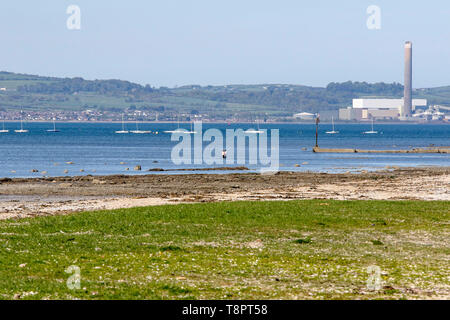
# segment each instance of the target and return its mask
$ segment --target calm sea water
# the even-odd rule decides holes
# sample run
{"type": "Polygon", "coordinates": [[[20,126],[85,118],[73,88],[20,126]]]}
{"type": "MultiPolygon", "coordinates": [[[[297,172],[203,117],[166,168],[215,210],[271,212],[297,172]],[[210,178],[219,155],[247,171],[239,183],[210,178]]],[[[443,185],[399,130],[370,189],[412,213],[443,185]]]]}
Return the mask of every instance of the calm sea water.
{"type": "MultiPolygon", "coordinates": [[[[0,135],[0,177],[35,177],[42,176],[42,171],[46,171],[48,176],[80,175],[147,174],[146,170],[154,168],[179,169],[184,167],[174,165],[170,158],[172,148],[178,143],[172,142],[170,134],[160,133],[166,130],[174,130],[177,126],[173,124],[141,124],[139,130],[160,131],[159,135],[114,134],[121,129],[121,124],[105,123],[58,123],[57,128],[62,131],[58,133],[45,132],[54,126],[50,123],[26,123],[25,127],[30,133],[20,134],[13,132],[20,127],[20,123],[8,123],[6,126],[10,133],[0,135]],[[143,172],[132,171],[135,165],[142,165],[143,172]],[[40,173],[31,173],[32,168],[40,173]],[[75,163],[70,165],[65,162],[75,163]]],[[[388,166],[450,166],[450,154],[314,154],[311,150],[315,142],[315,126],[307,124],[271,124],[261,125],[261,129],[280,129],[280,158],[281,170],[297,171],[338,172],[379,169],[388,166]],[[295,167],[296,163],[302,166],[295,167]]],[[[438,146],[450,146],[450,125],[394,124],[374,125],[381,134],[364,136],[363,132],[371,129],[369,124],[353,124],[337,125],[335,129],[341,132],[337,135],[326,135],[326,131],[331,129],[331,125],[321,124],[319,143],[321,147],[375,149],[407,149],[411,147],[425,147],[431,144],[438,146]]],[[[203,129],[216,128],[221,130],[241,128],[245,130],[251,128],[250,124],[203,124],[203,129]]],[[[188,165],[183,168],[203,168],[208,166],[188,165]]],[[[181,127],[190,129],[190,125],[182,123],[181,127]]],[[[134,130],[134,124],[128,124],[129,129],[134,130]]],[[[247,164],[250,169],[258,168],[247,164]]]]}

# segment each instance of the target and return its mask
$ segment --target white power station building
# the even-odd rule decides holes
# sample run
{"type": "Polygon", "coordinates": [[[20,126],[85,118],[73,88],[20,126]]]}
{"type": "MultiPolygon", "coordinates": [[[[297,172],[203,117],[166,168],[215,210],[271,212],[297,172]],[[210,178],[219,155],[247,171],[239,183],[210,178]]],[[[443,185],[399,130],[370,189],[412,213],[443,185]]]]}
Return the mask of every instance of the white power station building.
{"type": "MultiPolygon", "coordinates": [[[[404,105],[404,99],[353,99],[353,106],[339,110],[339,116],[340,120],[361,120],[372,119],[395,120],[399,119],[404,105]]],[[[412,99],[412,109],[413,111],[418,107],[427,108],[427,99],[412,99]]]]}

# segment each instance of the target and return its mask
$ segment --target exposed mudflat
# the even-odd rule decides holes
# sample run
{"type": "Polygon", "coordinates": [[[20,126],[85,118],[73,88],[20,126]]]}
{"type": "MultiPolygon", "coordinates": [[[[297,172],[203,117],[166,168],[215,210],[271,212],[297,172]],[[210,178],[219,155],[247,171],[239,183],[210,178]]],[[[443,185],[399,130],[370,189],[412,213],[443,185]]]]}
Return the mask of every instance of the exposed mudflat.
{"type": "Polygon", "coordinates": [[[392,170],[387,169],[372,173],[350,174],[301,173],[281,172],[274,175],[264,175],[253,173],[217,174],[163,175],[125,176],[124,175],[15,179],[0,179],[0,219],[19,218],[42,215],[64,214],[72,212],[122,208],[191,202],[203,202],[249,200],[323,199],[353,200],[357,199],[400,200],[450,200],[450,167],[444,168],[407,168],[392,170]]]}

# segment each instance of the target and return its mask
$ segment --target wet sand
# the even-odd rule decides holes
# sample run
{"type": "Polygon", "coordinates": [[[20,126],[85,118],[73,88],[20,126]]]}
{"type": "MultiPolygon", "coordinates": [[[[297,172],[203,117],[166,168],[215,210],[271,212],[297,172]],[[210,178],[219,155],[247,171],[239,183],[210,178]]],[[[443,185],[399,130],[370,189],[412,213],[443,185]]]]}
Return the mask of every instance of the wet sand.
{"type": "Polygon", "coordinates": [[[14,179],[0,179],[0,219],[21,218],[45,215],[65,214],[73,212],[136,207],[169,204],[200,202],[253,200],[331,199],[344,200],[367,200],[371,199],[382,200],[450,200],[450,167],[444,168],[416,168],[388,169],[370,173],[346,174],[306,173],[283,172],[273,175],[262,175],[254,173],[164,175],[124,176],[125,175],[14,179]]]}

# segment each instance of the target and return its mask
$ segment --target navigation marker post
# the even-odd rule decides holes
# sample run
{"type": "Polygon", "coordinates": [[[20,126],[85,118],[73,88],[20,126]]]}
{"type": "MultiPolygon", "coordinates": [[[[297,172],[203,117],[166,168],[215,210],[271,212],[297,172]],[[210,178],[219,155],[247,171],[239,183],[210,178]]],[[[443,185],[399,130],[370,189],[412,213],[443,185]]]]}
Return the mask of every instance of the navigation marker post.
{"type": "Polygon", "coordinates": [[[315,146],[316,148],[320,147],[318,145],[318,131],[320,120],[320,115],[318,114],[316,118],[316,142],[315,146]]]}

